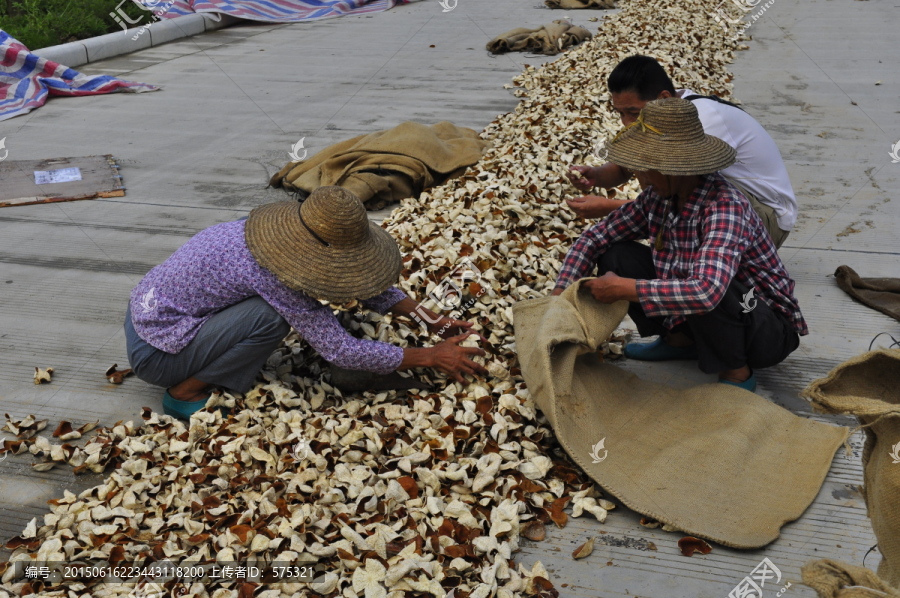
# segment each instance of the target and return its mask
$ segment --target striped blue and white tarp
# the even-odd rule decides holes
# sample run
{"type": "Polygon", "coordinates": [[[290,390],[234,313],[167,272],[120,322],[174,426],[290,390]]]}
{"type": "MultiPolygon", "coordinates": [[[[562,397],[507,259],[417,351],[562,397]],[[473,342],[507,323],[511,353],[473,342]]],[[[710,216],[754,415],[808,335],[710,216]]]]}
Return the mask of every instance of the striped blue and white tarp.
{"type": "Polygon", "coordinates": [[[24,114],[44,104],[50,96],[79,96],[111,93],[119,91],[132,92],[152,91],[159,88],[148,84],[125,81],[107,75],[91,76],[83,74],[71,68],[40,57],[32,53],[23,45],[4,31],[0,29],[0,121],[24,114]]]}
{"type": "MultiPolygon", "coordinates": [[[[170,7],[163,18],[170,18],[195,13],[219,13],[250,20],[270,22],[297,22],[330,18],[353,14],[362,14],[387,10],[399,4],[406,4],[413,0],[175,0],[174,4],[170,7]]],[[[145,0],[142,2],[146,7],[151,5],[145,0]]]]}

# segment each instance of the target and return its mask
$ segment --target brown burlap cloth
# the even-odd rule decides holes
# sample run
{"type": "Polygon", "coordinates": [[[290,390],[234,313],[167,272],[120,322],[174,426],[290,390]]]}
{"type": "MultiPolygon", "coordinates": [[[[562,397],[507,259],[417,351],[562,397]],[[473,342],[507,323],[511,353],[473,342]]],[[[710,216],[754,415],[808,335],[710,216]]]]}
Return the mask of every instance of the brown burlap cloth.
{"type": "Polygon", "coordinates": [[[798,518],[813,501],[829,469],[834,454],[847,438],[847,429],[801,418],[753,393],[732,386],[714,383],[681,390],[643,380],[597,358],[596,350],[621,321],[627,310],[626,301],[611,305],[597,303],[578,282],[558,297],[545,297],[518,303],[513,307],[517,354],[528,389],[550,422],[562,447],[597,483],[635,511],[689,533],[737,548],[758,548],[776,540],[783,524],[798,518]],[[604,450],[593,449],[603,439],[604,450]]]}
{"type": "Polygon", "coordinates": [[[882,557],[877,574],[890,585],[900,589],[900,350],[879,350],[869,352],[847,361],[830,372],[825,378],[814,381],[803,393],[819,409],[827,413],[856,415],[865,432],[866,440],[862,457],[864,481],[863,492],[868,512],[882,557]]]}
{"type": "Polygon", "coordinates": [[[801,570],[803,583],[816,591],[821,598],[900,598],[900,591],[892,588],[868,569],[826,559],[806,564],[801,570]]]}
{"type": "Polygon", "coordinates": [[[614,0],[545,0],[545,5],[551,8],[556,9],[610,9],[615,8],[614,0]]]}
{"type": "Polygon", "coordinates": [[[854,299],[895,319],[900,321],[900,278],[862,278],[849,266],[844,265],[837,268],[834,275],[839,287],[854,299]]]}
{"type": "Polygon", "coordinates": [[[422,191],[463,173],[467,167],[477,163],[490,143],[479,138],[476,131],[444,121],[431,126],[413,122],[405,122],[389,130],[358,136],[323,149],[307,160],[289,163],[270,179],[270,186],[308,194],[320,186],[338,185],[352,191],[365,203],[368,209],[377,209],[406,198],[418,196],[422,191]]]}
{"type": "Polygon", "coordinates": [[[487,44],[487,50],[493,54],[520,51],[551,55],[555,55],[564,50],[591,38],[590,32],[586,29],[573,25],[565,20],[556,20],[551,23],[535,29],[517,28],[496,37],[487,44]]]}

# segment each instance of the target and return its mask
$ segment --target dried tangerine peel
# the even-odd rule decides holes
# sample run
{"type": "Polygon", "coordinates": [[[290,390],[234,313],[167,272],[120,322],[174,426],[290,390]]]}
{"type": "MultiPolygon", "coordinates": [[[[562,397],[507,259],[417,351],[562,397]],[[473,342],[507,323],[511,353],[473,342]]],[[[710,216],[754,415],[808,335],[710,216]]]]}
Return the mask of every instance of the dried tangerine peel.
{"type": "MultiPolygon", "coordinates": [[[[565,525],[566,505],[601,519],[608,509],[598,496],[578,495],[594,486],[582,471],[554,455],[552,433],[525,387],[515,355],[512,304],[550,292],[565,253],[586,225],[562,201],[579,194],[564,177],[571,164],[600,165],[592,150],[599,138],[611,138],[622,126],[607,104],[606,76],[621,59],[637,53],[657,56],[679,86],[730,98],[734,43],[710,16],[717,4],[711,0],[652,0],[622,3],[622,11],[603,20],[595,38],[542,67],[528,67],[512,83],[520,105],[490,123],[480,135],[492,143],[479,162],[462,175],[403,202],[383,224],[404,251],[400,287],[411,296],[425,299],[464,258],[477,270],[477,278],[460,286],[465,312],[444,314],[471,321],[489,341],[492,378],[462,386],[435,372],[424,372],[422,382],[437,389],[344,396],[331,385],[326,364],[294,334],[267,360],[261,383],[244,396],[215,395],[209,405],[232,407],[227,419],[216,409],[198,412],[188,425],[145,409],[142,426],[123,421],[96,432],[82,448],[67,443],[50,445],[49,459],[73,466],[77,472],[109,472],[105,482],[78,495],[67,492],[6,545],[16,558],[67,561],[88,554],[128,564],[164,559],[310,559],[319,563],[315,581],[310,585],[274,584],[264,589],[248,583],[227,580],[189,589],[200,598],[228,596],[278,598],[308,591],[347,598],[392,593],[497,597],[554,596],[556,591],[543,564],[511,566],[520,537],[533,523],[565,525]]],[[[428,337],[416,323],[362,311],[347,321],[352,334],[405,347],[422,345],[428,337]]],[[[104,588],[62,584],[60,591],[103,594],[104,588]]],[[[0,577],[18,593],[27,593],[24,580],[12,580],[10,567],[0,577]]],[[[616,197],[634,198],[639,188],[634,182],[620,188],[616,197]]],[[[28,451],[29,441],[16,440],[3,448],[28,451]]],[[[609,342],[623,343],[627,333],[620,330],[609,342]]],[[[607,343],[605,351],[615,356],[622,347],[607,343]]]]}

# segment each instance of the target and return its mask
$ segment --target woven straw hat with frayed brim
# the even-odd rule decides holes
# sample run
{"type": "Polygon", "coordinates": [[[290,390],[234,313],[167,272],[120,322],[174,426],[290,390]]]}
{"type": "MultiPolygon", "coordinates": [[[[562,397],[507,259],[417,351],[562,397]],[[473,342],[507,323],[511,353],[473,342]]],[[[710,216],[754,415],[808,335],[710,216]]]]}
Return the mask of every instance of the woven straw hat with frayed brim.
{"type": "Polygon", "coordinates": [[[258,264],[272,272],[285,286],[308,293],[312,298],[338,303],[371,298],[385,291],[399,279],[401,256],[395,240],[382,228],[368,219],[365,208],[360,199],[341,187],[319,187],[301,204],[291,201],[278,202],[261,206],[251,212],[245,226],[245,238],[250,251],[258,264]]]}
{"type": "Polygon", "coordinates": [[[678,98],[666,98],[647,103],[636,121],[623,130],[609,146],[608,160],[631,171],[643,171],[654,170],[666,175],[685,176],[706,174],[722,170],[735,162],[736,150],[717,137],[705,134],[696,109],[692,102],[678,98]]]}

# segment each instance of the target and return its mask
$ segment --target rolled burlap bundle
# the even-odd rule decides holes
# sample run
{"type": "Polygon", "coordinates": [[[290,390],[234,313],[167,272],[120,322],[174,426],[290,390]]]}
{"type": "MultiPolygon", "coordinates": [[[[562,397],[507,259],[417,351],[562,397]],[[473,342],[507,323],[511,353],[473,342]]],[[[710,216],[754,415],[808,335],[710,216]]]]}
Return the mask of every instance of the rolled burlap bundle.
{"type": "Polygon", "coordinates": [[[825,559],[809,563],[801,569],[803,583],[815,590],[820,598],[900,598],[900,593],[890,587],[876,575],[867,569],[831,560],[825,559]]]}
{"type": "Polygon", "coordinates": [[[610,9],[615,8],[615,4],[614,0],[545,0],[545,5],[552,9],[610,9]]]}
{"type": "Polygon", "coordinates": [[[548,55],[554,55],[591,38],[591,33],[585,28],[573,25],[568,21],[561,19],[535,29],[523,28],[517,28],[496,37],[487,44],[487,50],[493,54],[520,51],[538,53],[548,55]]]}

